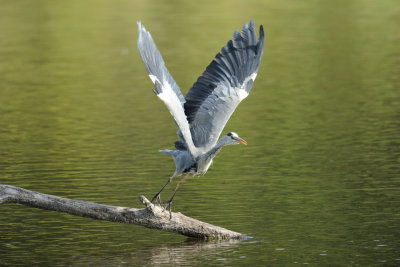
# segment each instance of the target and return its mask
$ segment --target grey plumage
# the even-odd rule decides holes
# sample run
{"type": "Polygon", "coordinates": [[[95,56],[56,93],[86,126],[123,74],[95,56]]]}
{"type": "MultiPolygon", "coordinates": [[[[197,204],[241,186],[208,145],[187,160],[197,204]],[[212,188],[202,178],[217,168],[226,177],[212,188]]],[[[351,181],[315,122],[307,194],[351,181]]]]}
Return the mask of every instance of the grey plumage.
{"type": "Polygon", "coordinates": [[[176,167],[176,171],[162,188],[152,199],[160,202],[160,194],[166,185],[175,177],[184,173],[188,175],[179,183],[167,205],[170,209],[172,200],[180,184],[189,177],[206,173],[213,159],[223,146],[238,143],[246,144],[246,142],[233,132],[223,137],[217,142],[224,127],[239,103],[249,94],[258,71],[263,51],[265,39],[263,29],[260,25],[259,38],[257,39],[254,22],[253,20],[243,26],[241,33],[236,30],[232,38],[221,50],[194,84],[184,98],[180,89],[166,68],[163,60],[150,34],[139,21],[138,24],[139,31],[138,42],[138,49],[151,79],[155,85],[155,93],[166,105],[173,117],[178,127],[178,141],[174,143],[177,150],[159,150],[174,157],[176,167]]]}
{"type": "Polygon", "coordinates": [[[184,105],[185,109],[185,113],[191,126],[191,133],[195,146],[200,147],[212,147],[217,142],[218,138],[231,115],[242,99],[240,99],[239,90],[243,90],[248,94],[252,87],[254,79],[250,78],[253,73],[256,74],[258,70],[263,52],[264,42],[264,36],[263,27],[260,25],[260,37],[257,43],[255,30],[254,21],[250,21],[250,25],[244,24],[241,35],[236,29],[232,39],[221,50],[202,75],[198,79],[185,97],[186,101],[184,105]]]}
{"type": "MultiPolygon", "coordinates": [[[[138,39],[138,48],[143,61],[145,64],[146,69],[149,74],[154,76],[161,80],[162,77],[164,77],[172,87],[173,90],[183,105],[185,99],[181,92],[179,87],[168,71],[166,67],[163,59],[152,38],[151,34],[145,30],[144,26],[138,21],[139,34],[138,39]]],[[[163,90],[160,88],[161,84],[156,84],[155,93],[158,94],[163,90]]]]}

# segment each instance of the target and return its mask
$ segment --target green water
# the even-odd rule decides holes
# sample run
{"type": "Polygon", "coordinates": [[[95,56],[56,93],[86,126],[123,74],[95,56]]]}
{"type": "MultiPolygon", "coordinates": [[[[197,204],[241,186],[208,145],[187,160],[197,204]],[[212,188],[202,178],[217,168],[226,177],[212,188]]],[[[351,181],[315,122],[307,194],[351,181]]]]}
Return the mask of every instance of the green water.
{"type": "MultiPolygon", "coordinates": [[[[223,45],[244,22],[255,19],[256,25],[263,24],[267,37],[263,60],[252,93],[238,108],[223,132],[235,131],[248,142],[248,146],[236,146],[223,149],[206,175],[184,183],[175,200],[173,209],[192,217],[252,236],[250,240],[234,243],[210,243],[188,240],[184,237],[140,227],[93,220],[55,212],[35,209],[15,204],[0,204],[0,266],[59,266],[156,266],[160,265],[219,266],[285,266],[308,264],[314,266],[400,266],[400,6],[396,0],[378,1],[366,0],[344,1],[142,1],[0,1],[0,162],[0,182],[59,196],[121,206],[142,207],[137,198],[141,194],[151,197],[174,171],[173,159],[156,151],[174,146],[176,127],[163,104],[152,92],[152,86],[136,49],[137,21],[141,20],[151,32],[172,74],[185,93],[223,45]]],[[[175,186],[171,185],[162,196],[167,197],[175,186]]]]}

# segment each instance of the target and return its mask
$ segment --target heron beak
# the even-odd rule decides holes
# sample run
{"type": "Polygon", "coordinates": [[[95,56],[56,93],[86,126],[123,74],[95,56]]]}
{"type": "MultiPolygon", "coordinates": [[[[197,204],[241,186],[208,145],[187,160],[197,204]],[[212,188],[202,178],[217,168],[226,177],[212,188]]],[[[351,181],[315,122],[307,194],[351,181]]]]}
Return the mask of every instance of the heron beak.
{"type": "Polygon", "coordinates": [[[240,143],[244,145],[247,145],[247,142],[241,138],[239,137],[235,139],[238,143],[240,143]]]}

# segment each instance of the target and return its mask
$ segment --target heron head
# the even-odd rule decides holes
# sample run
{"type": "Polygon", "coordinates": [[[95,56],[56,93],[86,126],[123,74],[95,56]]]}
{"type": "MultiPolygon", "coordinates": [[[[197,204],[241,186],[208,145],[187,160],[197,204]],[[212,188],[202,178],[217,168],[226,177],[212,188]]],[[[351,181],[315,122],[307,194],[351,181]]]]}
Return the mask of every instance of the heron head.
{"type": "Polygon", "coordinates": [[[247,145],[247,143],[244,139],[240,138],[238,134],[234,132],[231,132],[227,134],[228,138],[229,136],[230,138],[238,143],[245,145],[247,145]]]}

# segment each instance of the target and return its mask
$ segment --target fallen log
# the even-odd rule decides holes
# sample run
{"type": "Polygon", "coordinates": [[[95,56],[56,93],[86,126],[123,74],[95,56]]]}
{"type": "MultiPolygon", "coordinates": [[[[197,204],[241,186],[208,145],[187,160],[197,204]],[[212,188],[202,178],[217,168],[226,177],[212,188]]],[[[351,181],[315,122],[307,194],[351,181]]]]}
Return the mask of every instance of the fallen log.
{"type": "Polygon", "coordinates": [[[229,240],[234,239],[238,240],[247,238],[243,234],[235,232],[194,219],[186,216],[180,213],[172,212],[172,217],[170,220],[170,214],[159,205],[154,205],[145,197],[141,195],[139,199],[146,207],[142,209],[114,206],[101,204],[79,200],[70,199],[28,190],[23,188],[7,185],[0,185],[0,203],[17,203],[33,207],[42,209],[68,213],[73,215],[95,219],[123,223],[134,224],[146,227],[175,233],[190,237],[211,240],[229,240]]]}

